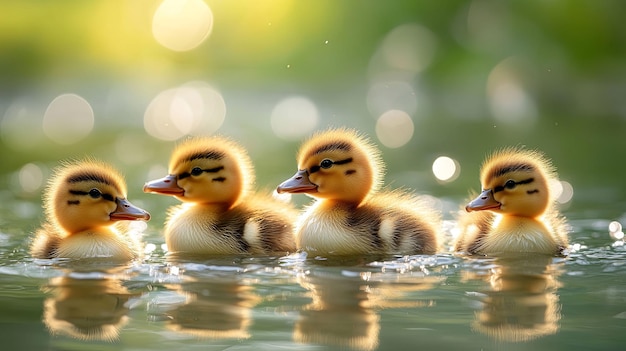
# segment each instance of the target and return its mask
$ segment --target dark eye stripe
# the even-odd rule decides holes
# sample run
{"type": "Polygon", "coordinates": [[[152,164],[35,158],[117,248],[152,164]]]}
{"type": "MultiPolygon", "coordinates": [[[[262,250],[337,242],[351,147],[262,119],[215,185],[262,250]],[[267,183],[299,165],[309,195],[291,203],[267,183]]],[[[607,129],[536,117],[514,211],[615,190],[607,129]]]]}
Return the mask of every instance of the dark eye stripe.
{"type": "MultiPolygon", "coordinates": [[[[78,190],[69,190],[70,193],[74,195],[78,195],[83,196],[89,195],[89,192],[82,191],[78,190]]],[[[110,194],[102,193],[101,196],[104,200],[115,202],[115,197],[110,194]]]]}
{"type": "MultiPolygon", "coordinates": [[[[517,182],[515,182],[515,185],[528,184],[533,182],[534,180],[534,178],[530,178],[517,182]]],[[[504,190],[505,188],[505,186],[500,185],[502,186],[497,186],[493,189],[493,193],[496,193],[504,190]]]]}
{"type": "MultiPolygon", "coordinates": [[[[202,172],[212,173],[216,173],[224,169],[224,166],[220,166],[216,167],[207,169],[202,169],[202,172]]],[[[189,172],[184,172],[180,174],[176,177],[180,180],[191,176],[191,173],[189,172]]]]}
{"type": "MultiPolygon", "coordinates": [[[[332,164],[335,165],[340,165],[349,163],[353,161],[353,159],[352,158],[348,158],[343,160],[337,161],[333,161],[332,164]]],[[[311,174],[317,172],[321,169],[321,166],[319,165],[314,165],[316,166],[312,166],[309,170],[309,174],[311,174]]]]}

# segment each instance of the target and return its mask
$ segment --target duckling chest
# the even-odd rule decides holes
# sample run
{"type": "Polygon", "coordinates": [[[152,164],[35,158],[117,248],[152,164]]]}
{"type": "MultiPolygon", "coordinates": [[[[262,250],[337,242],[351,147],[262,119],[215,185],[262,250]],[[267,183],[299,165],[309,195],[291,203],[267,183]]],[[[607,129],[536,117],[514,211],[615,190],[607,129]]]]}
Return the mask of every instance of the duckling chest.
{"type": "Polygon", "coordinates": [[[183,252],[195,254],[233,254],[249,252],[251,247],[246,239],[247,233],[254,230],[254,223],[250,223],[244,215],[234,213],[218,214],[199,208],[182,208],[178,212],[174,212],[166,224],[165,237],[168,250],[174,252],[183,252]]]}
{"type": "Polygon", "coordinates": [[[377,251],[376,241],[380,240],[377,234],[380,226],[380,220],[370,214],[351,211],[339,208],[319,212],[313,209],[301,221],[297,229],[297,240],[300,248],[311,253],[352,254],[358,254],[371,253],[377,251]]]}
{"type": "Polygon", "coordinates": [[[557,244],[550,230],[541,222],[533,219],[525,218],[502,218],[499,222],[495,223],[493,229],[484,240],[479,251],[488,252],[528,252],[552,254],[558,251],[557,244]]]}
{"type": "Polygon", "coordinates": [[[64,239],[60,244],[58,248],[58,257],[78,259],[76,258],[108,258],[116,260],[129,260],[134,258],[137,254],[134,250],[132,243],[127,242],[113,233],[106,233],[86,232],[72,235],[64,239]]]}

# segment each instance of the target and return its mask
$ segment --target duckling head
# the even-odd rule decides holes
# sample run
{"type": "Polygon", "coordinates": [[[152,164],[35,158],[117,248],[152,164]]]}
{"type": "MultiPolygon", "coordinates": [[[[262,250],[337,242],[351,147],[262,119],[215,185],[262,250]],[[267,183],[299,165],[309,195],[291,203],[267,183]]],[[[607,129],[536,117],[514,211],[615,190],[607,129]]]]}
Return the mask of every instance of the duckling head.
{"type": "Polygon", "coordinates": [[[285,181],[276,188],[278,193],[303,193],[318,198],[351,203],[358,205],[380,188],[384,172],[384,165],[380,156],[380,151],[366,138],[353,129],[334,129],[315,134],[302,145],[297,156],[298,170],[293,177],[285,181]]]}
{"type": "Polygon", "coordinates": [[[169,174],[162,178],[145,183],[144,192],[171,195],[184,202],[203,204],[212,204],[230,208],[238,204],[251,189],[255,180],[255,176],[251,161],[247,153],[243,147],[227,138],[214,136],[215,137],[200,137],[189,139],[177,145],[172,154],[169,165],[169,174]]]}
{"type": "Polygon", "coordinates": [[[490,156],[484,163],[481,169],[480,176],[482,188],[481,194],[469,203],[466,207],[467,212],[474,211],[489,210],[499,213],[517,216],[534,218],[543,214],[549,206],[551,198],[549,183],[551,179],[555,179],[554,170],[549,160],[541,153],[537,151],[518,148],[509,148],[497,152],[490,156]]]}
{"type": "Polygon", "coordinates": [[[86,160],[78,162],[65,164],[56,170],[47,187],[44,197],[45,204],[44,208],[49,222],[63,229],[71,234],[94,228],[112,225],[114,221],[127,220],[149,220],[150,216],[148,212],[131,204],[126,198],[127,190],[124,178],[117,170],[105,163],[94,160],[86,160]]]}

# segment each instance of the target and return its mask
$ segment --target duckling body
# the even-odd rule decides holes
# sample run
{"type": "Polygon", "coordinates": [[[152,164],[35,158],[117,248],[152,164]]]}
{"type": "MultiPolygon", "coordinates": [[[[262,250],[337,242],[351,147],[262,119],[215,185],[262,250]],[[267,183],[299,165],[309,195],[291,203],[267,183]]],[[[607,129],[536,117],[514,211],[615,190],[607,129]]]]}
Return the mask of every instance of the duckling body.
{"type": "Polygon", "coordinates": [[[379,253],[435,253],[438,247],[438,224],[439,216],[420,199],[398,190],[377,192],[381,185],[384,167],[379,151],[365,138],[352,129],[335,129],[316,134],[303,144],[298,154],[298,173],[278,186],[277,192],[304,193],[316,199],[301,215],[296,228],[296,240],[298,247],[312,253],[345,255],[379,253]]]}
{"type": "Polygon", "coordinates": [[[131,204],[126,198],[126,184],[120,173],[108,164],[92,159],[78,162],[66,164],[57,169],[48,184],[44,198],[44,207],[46,215],[46,221],[36,233],[30,249],[33,257],[40,258],[105,258],[124,261],[130,260],[139,256],[141,249],[139,239],[128,233],[126,224],[119,221],[136,220],[149,220],[150,216],[147,212],[131,204]]]}
{"type": "Polygon", "coordinates": [[[550,187],[550,183],[558,180],[549,160],[541,152],[518,148],[510,148],[496,152],[486,160],[481,169],[482,193],[466,206],[467,213],[459,219],[462,234],[456,239],[455,250],[469,253],[494,254],[500,253],[525,252],[552,254],[560,254],[568,245],[567,225],[557,208],[550,187]]]}
{"type": "Polygon", "coordinates": [[[252,189],[255,177],[253,168],[247,153],[240,145],[229,139],[221,137],[206,137],[187,140],[176,147],[171,158],[168,176],[147,183],[143,191],[175,196],[184,203],[170,208],[164,231],[166,243],[170,251],[177,254],[201,255],[206,254],[257,254],[295,251],[295,242],[293,236],[293,221],[298,215],[290,205],[278,201],[269,196],[254,193],[252,189]]]}

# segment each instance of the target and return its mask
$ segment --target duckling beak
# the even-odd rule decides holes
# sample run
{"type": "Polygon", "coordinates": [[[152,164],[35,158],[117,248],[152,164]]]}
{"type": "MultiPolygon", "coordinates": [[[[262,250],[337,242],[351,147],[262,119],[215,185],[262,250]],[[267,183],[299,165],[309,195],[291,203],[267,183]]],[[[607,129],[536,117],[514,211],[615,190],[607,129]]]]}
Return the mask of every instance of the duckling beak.
{"type": "Polygon", "coordinates": [[[494,199],[493,193],[491,189],[488,189],[483,191],[480,195],[470,202],[465,208],[467,212],[486,210],[500,208],[501,204],[494,199]]]}
{"type": "Polygon", "coordinates": [[[131,204],[127,199],[123,198],[116,198],[117,209],[109,215],[111,221],[128,220],[144,220],[146,221],[150,219],[150,214],[146,211],[142,209],[131,204]]]}
{"type": "Polygon", "coordinates": [[[146,193],[154,193],[166,195],[181,196],[184,194],[184,190],[177,185],[176,176],[171,174],[162,178],[154,180],[148,182],[144,185],[143,190],[146,193]]]}
{"type": "Polygon", "coordinates": [[[279,193],[313,193],[317,192],[317,185],[311,183],[308,177],[308,174],[306,170],[299,170],[294,176],[287,180],[283,182],[277,187],[276,191],[279,193]]]}

